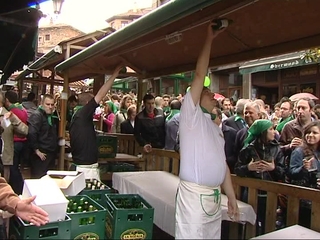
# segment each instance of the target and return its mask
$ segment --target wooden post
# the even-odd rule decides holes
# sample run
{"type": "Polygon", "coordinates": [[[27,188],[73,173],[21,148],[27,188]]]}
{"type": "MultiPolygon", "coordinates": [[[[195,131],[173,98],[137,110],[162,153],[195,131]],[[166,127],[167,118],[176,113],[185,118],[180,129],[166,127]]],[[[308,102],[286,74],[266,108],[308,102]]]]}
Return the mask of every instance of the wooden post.
{"type": "Polygon", "coordinates": [[[65,144],[65,133],[66,123],[67,105],[68,93],[69,79],[68,74],[65,74],[64,77],[63,91],[61,94],[60,101],[60,115],[59,134],[59,141],[60,149],[59,162],[58,169],[60,170],[64,170],[64,166],[65,144]]]}
{"type": "Polygon", "coordinates": [[[143,96],[143,80],[140,76],[138,79],[138,85],[137,100],[137,104],[136,102],[137,108],[137,112],[141,111],[140,110],[141,105],[143,96]]]}
{"type": "MultiPolygon", "coordinates": [[[[65,150],[65,135],[66,121],[67,107],[67,103],[69,88],[69,75],[67,70],[64,74],[63,90],[61,94],[60,101],[60,114],[59,135],[59,140],[60,150],[58,168],[60,170],[64,170],[65,150]]],[[[70,56],[70,45],[67,45],[67,47],[65,55],[65,59],[68,59],[70,56]]]]}

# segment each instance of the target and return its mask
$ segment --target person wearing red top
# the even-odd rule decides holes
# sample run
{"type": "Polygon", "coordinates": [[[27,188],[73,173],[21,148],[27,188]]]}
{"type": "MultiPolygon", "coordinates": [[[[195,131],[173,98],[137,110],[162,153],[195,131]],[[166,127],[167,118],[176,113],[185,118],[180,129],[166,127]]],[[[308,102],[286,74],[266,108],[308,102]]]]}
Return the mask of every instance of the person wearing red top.
{"type": "MultiPolygon", "coordinates": [[[[14,153],[13,164],[10,168],[10,174],[9,183],[13,189],[16,194],[22,194],[23,184],[23,178],[21,174],[19,166],[22,161],[23,155],[23,150],[24,150],[27,139],[25,136],[22,136],[14,135],[14,153]]],[[[27,112],[18,101],[18,96],[16,92],[14,91],[7,91],[5,94],[5,106],[7,110],[15,114],[23,123],[27,124],[28,115],[27,112]]]]}

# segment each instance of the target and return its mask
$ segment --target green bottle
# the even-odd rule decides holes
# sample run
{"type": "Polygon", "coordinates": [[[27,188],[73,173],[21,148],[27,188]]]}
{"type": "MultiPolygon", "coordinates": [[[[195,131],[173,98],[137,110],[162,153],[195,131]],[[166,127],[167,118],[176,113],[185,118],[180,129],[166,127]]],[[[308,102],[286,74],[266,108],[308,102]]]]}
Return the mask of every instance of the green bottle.
{"type": "Polygon", "coordinates": [[[84,210],[88,211],[89,207],[89,205],[88,201],[85,201],[83,207],[84,210]]]}
{"type": "Polygon", "coordinates": [[[89,205],[88,211],[90,212],[94,211],[94,206],[93,205],[89,205]]]}
{"type": "Polygon", "coordinates": [[[83,210],[82,206],[78,206],[77,211],[78,212],[82,212],[83,210]]]}
{"type": "Polygon", "coordinates": [[[72,206],[72,211],[76,212],[77,211],[77,207],[78,207],[76,202],[74,202],[72,206]]]}
{"type": "Polygon", "coordinates": [[[79,203],[80,206],[83,206],[84,204],[85,199],[84,198],[80,198],[79,203]]]}

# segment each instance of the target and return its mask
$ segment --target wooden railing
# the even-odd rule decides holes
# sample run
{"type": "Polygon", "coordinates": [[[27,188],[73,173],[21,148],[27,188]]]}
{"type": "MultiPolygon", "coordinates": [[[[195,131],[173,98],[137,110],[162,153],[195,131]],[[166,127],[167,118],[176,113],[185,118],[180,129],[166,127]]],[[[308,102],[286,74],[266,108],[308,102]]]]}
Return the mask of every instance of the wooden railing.
{"type": "Polygon", "coordinates": [[[118,153],[124,153],[137,156],[142,151],[140,146],[139,145],[136,141],[134,135],[130,134],[113,133],[109,135],[117,136],[118,144],[118,153]]]}
{"type": "MultiPolygon", "coordinates": [[[[258,190],[262,190],[267,192],[267,202],[265,227],[266,233],[275,230],[276,214],[278,194],[280,193],[287,196],[288,201],[287,206],[287,218],[286,225],[289,226],[296,224],[298,224],[300,199],[305,199],[312,202],[311,215],[311,229],[320,232],[320,192],[319,190],[292,185],[256,179],[250,178],[243,178],[233,175],[231,176],[237,199],[240,199],[241,187],[248,187],[248,202],[254,209],[257,213],[257,208],[258,190]]],[[[176,175],[179,175],[179,167],[180,161],[179,154],[173,151],[158,149],[154,149],[151,153],[141,155],[145,162],[142,170],[149,171],[158,171],[158,170],[170,172],[176,175]]],[[[137,143],[131,143],[135,141],[133,135],[115,134],[118,136],[119,150],[125,153],[136,155],[142,152],[137,143]]],[[[246,234],[246,239],[256,236],[256,227],[247,223],[246,234]]],[[[231,229],[230,234],[232,238],[237,238],[238,229],[236,223],[231,229]]]]}

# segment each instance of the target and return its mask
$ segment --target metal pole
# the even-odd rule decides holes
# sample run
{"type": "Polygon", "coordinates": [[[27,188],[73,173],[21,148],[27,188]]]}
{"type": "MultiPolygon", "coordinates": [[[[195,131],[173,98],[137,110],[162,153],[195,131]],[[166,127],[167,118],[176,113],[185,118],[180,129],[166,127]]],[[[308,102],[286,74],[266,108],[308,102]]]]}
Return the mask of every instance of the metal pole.
{"type": "MultiPolygon", "coordinates": [[[[60,108],[60,114],[59,135],[59,139],[60,152],[59,156],[58,169],[60,170],[64,170],[65,150],[65,135],[66,121],[67,107],[67,103],[69,87],[69,75],[67,70],[64,74],[63,90],[61,94],[60,101],[61,101],[60,108]]],[[[65,55],[65,59],[68,59],[70,56],[70,47],[68,44],[65,55]]]]}
{"type": "Polygon", "coordinates": [[[60,99],[60,115],[59,134],[59,139],[60,151],[58,169],[60,170],[64,170],[65,142],[65,135],[66,121],[67,105],[68,93],[69,79],[68,74],[65,74],[64,77],[63,91],[62,91],[60,99]]]}

